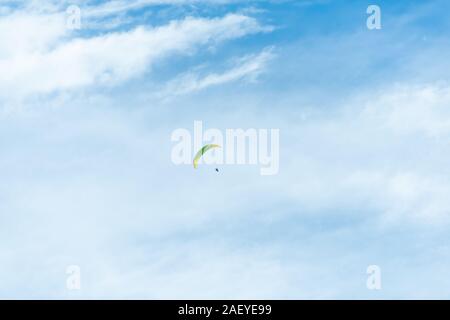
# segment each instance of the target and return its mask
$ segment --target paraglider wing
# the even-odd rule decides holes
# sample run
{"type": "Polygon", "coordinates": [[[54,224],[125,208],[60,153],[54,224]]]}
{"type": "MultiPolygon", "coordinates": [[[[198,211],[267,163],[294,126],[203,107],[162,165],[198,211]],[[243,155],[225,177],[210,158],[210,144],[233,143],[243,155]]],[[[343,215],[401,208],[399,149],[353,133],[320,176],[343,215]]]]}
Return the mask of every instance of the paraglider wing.
{"type": "Polygon", "coordinates": [[[220,148],[220,146],[216,144],[207,144],[200,149],[195,156],[193,161],[193,165],[195,169],[198,167],[198,162],[203,155],[209,150],[215,148],[220,148]]]}

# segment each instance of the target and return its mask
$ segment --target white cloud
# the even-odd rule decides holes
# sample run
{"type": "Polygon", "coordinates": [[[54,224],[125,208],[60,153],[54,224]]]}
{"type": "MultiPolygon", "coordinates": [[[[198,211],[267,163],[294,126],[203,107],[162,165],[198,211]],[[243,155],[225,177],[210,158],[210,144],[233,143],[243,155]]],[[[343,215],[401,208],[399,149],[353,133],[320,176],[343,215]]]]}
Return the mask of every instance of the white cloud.
{"type": "Polygon", "coordinates": [[[238,3],[253,2],[250,0],[167,0],[114,0],[99,2],[88,0],[12,0],[1,3],[0,14],[2,7],[5,14],[6,13],[22,10],[37,13],[55,13],[63,11],[70,5],[76,5],[80,7],[84,18],[93,19],[102,18],[115,15],[122,15],[131,10],[142,9],[146,7],[151,7],[164,5],[177,6],[188,5],[186,6],[199,5],[223,5],[231,3],[238,3]]]}
{"type": "Polygon", "coordinates": [[[127,11],[131,10],[138,9],[148,6],[163,5],[182,5],[186,4],[207,3],[215,3],[220,4],[228,1],[214,0],[216,1],[206,0],[134,0],[130,1],[117,0],[113,1],[110,1],[100,5],[92,6],[88,7],[83,10],[86,16],[90,18],[95,17],[101,17],[120,13],[122,14],[127,11]]]}
{"type": "MultiPolygon", "coordinates": [[[[64,289],[66,265],[76,264],[82,267],[82,298],[310,298],[364,295],[364,279],[357,278],[373,255],[366,246],[360,251],[347,243],[360,243],[362,230],[347,222],[350,216],[392,227],[448,225],[450,183],[442,171],[449,152],[440,145],[428,144],[434,139],[423,130],[401,131],[387,125],[385,120],[399,106],[384,104],[400,93],[395,87],[382,93],[366,94],[362,104],[352,102],[347,111],[331,117],[306,118],[299,122],[294,111],[256,112],[244,101],[234,108],[226,99],[215,106],[225,112],[214,116],[224,127],[237,124],[236,119],[251,118],[252,123],[258,123],[265,116],[282,127],[282,145],[280,174],[269,179],[261,178],[253,168],[226,167],[219,176],[214,170],[193,171],[191,167],[175,167],[170,162],[170,135],[181,109],[174,108],[166,124],[159,108],[143,108],[138,113],[133,102],[90,101],[66,102],[65,108],[41,112],[31,117],[0,117],[2,134],[8,137],[2,143],[0,194],[2,215],[0,272],[6,279],[0,291],[2,297],[72,298],[71,293],[64,289]],[[338,216],[338,227],[316,228],[316,224],[327,224],[332,215],[338,216]],[[370,104],[379,108],[377,116],[363,108],[370,104]],[[348,235],[341,231],[342,225],[346,226],[348,235]],[[229,285],[240,279],[239,285],[229,285]]],[[[404,85],[403,114],[408,115],[408,103],[415,99],[416,88],[404,85]]],[[[206,102],[198,98],[197,110],[205,108],[206,102]]],[[[411,292],[399,291],[402,297],[410,296],[411,292]]],[[[437,94],[436,102],[446,96],[437,94]]],[[[428,100],[419,103],[425,108],[428,100]]],[[[426,114],[435,112],[431,106],[426,114]]]]}
{"type": "MultiPolygon", "coordinates": [[[[220,18],[208,19],[196,18],[187,18],[181,21],[173,21],[166,25],[155,28],[138,27],[128,32],[114,33],[88,38],[73,39],[53,47],[48,45],[63,34],[60,27],[49,25],[35,46],[27,43],[30,33],[18,34],[24,39],[17,39],[4,32],[0,43],[7,42],[3,46],[7,48],[13,48],[15,42],[23,43],[21,55],[11,51],[8,57],[0,59],[0,67],[2,74],[0,81],[0,90],[3,96],[16,93],[22,95],[37,93],[49,93],[56,90],[73,89],[85,86],[116,84],[142,74],[157,60],[171,54],[189,54],[196,48],[203,45],[211,45],[265,30],[255,19],[242,15],[230,14],[220,18]]],[[[21,23],[18,17],[11,22],[3,24],[3,30],[8,30],[10,26],[21,23]]]]}
{"type": "Polygon", "coordinates": [[[373,101],[368,101],[365,112],[369,116],[376,118],[387,127],[398,132],[407,133],[420,132],[435,137],[450,134],[450,110],[448,107],[450,104],[450,87],[444,85],[434,84],[420,85],[406,86],[398,85],[390,91],[386,93],[381,93],[379,97],[373,101]]]}
{"type": "Polygon", "coordinates": [[[0,63],[5,63],[2,67],[2,73],[11,68],[7,63],[11,58],[20,57],[25,60],[27,55],[35,53],[44,53],[53,47],[59,40],[65,36],[66,32],[64,16],[55,14],[49,15],[44,15],[24,13],[14,13],[0,18],[0,63]]]}
{"type": "Polygon", "coordinates": [[[256,55],[250,55],[237,60],[232,68],[222,73],[212,73],[207,75],[201,76],[198,73],[192,72],[185,73],[172,80],[167,86],[162,95],[164,96],[179,95],[186,94],[202,90],[212,86],[215,86],[239,80],[245,80],[254,81],[265,69],[268,63],[274,56],[272,48],[266,48],[263,51],[256,55]]]}
{"type": "Polygon", "coordinates": [[[404,84],[395,86],[372,93],[368,92],[362,97],[356,99],[330,120],[309,121],[307,125],[292,132],[296,139],[286,142],[303,151],[295,155],[291,154],[287,170],[293,172],[298,183],[294,183],[291,195],[307,209],[312,211],[333,210],[344,207],[351,212],[376,212],[375,219],[383,225],[411,224],[416,225],[448,225],[450,221],[450,199],[446,196],[450,191],[450,180],[443,165],[450,155],[448,144],[450,140],[450,113],[447,107],[450,102],[450,87],[430,84],[422,86],[404,84]]]}

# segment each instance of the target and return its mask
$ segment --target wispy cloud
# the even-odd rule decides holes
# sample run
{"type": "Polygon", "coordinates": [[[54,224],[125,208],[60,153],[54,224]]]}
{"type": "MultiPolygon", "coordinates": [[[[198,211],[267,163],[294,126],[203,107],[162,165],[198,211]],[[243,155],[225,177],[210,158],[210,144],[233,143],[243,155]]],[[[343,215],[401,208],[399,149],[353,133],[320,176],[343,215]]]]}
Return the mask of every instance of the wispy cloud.
{"type": "Polygon", "coordinates": [[[172,80],[161,94],[164,97],[176,95],[182,95],[202,90],[210,87],[240,80],[253,81],[264,71],[270,60],[274,57],[273,48],[266,48],[263,51],[256,55],[249,55],[235,61],[233,67],[221,73],[212,73],[205,75],[201,75],[195,72],[191,72],[185,73],[172,80]]]}
{"type": "MultiPolygon", "coordinates": [[[[0,81],[0,91],[10,95],[14,93],[21,95],[36,93],[49,93],[56,90],[71,89],[95,85],[113,85],[140,75],[150,68],[155,61],[172,54],[189,54],[198,47],[216,44],[266,30],[255,19],[242,15],[230,14],[220,18],[189,18],[179,21],[173,21],[166,25],[154,28],[139,27],[127,32],[118,32],[90,38],[73,39],[66,41],[60,38],[64,35],[58,22],[54,25],[46,24],[35,45],[28,41],[32,34],[26,30],[12,37],[6,32],[0,31],[0,44],[11,52],[0,60],[0,65],[3,75],[0,81]],[[14,43],[23,43],[20,55],[12,50],[18,50],[14,43]],[[56,45],[52,43],[61,39],[56,45]]],[[[9,20],[4,20],[0,30],[5,30],[23,23],[38,25],[41,18],[36,18],[35,22],[27,17],[23,17],[15,16],[9,20]]]]}
{"type": "Polygon", "coordinates": [[[99,5],[88,6],[84,10],[86,16],[90,18],[97,17],[103,17],[113,15],[120,13],[122,14],[128,11],[133,10],[140,9],[146,7],[164,5],[187,5],[204,4],[221,5],[233,2],[237,2],[232,0],[134,0],[130,1],[116,0],[99,5]]]}

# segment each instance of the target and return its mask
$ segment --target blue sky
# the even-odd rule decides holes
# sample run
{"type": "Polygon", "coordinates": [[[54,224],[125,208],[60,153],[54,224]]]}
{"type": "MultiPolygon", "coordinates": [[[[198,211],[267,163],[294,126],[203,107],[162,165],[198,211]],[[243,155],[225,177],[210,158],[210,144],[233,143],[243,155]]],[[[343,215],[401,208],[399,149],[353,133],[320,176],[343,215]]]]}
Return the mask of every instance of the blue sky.
{"type": "Polygon", "coordinates": [[[93,1],[6,1],[0,3],[0,242],[0,298],[91,298],[186,299],[210,298],[369,299],[448,298],[450,293],[450,249],[448,231],[450,224],[450,185],[448,164],[450,135],[449,1],[245,1],[171,0],[93,1]],[[261,176],[256,166],[225,166],[220,173],[172,164],[170,134],[177,128],[192,129],[194,120],[202,120],[206,128],[280,128],[280,169],[277,175],[261,176]],[[74,264],[80,266],[82,290],[66,290],[66,267],[74,264]],[[382,30],[368,30],[366,9],[371,3],[381,6],[382,30]],[[81,30],[66,29],[66,7],[78,4],[82,14],[81,30]],[[382,290],[368,290],[366,269],[370,265],[381,266],[382,290]]]}

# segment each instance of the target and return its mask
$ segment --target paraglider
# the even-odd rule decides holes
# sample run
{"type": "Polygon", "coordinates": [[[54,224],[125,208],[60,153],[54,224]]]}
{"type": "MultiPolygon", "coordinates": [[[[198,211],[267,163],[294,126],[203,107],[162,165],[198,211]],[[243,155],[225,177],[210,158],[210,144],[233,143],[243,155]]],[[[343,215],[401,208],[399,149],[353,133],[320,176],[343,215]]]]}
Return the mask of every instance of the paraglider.
{"type": "MultiPolygon", "coordinates": [[[[204,146],[198,151],[193,160],[193,165],[196,170],[198,166],[198,162],[203,155],[209,150],[213,149],[214,148],[220,148],[220,146],[216,144],[208,144],[204,146]]],[[[216,171],[218,172],[218,170],[216,167],[216,171]]]]}

